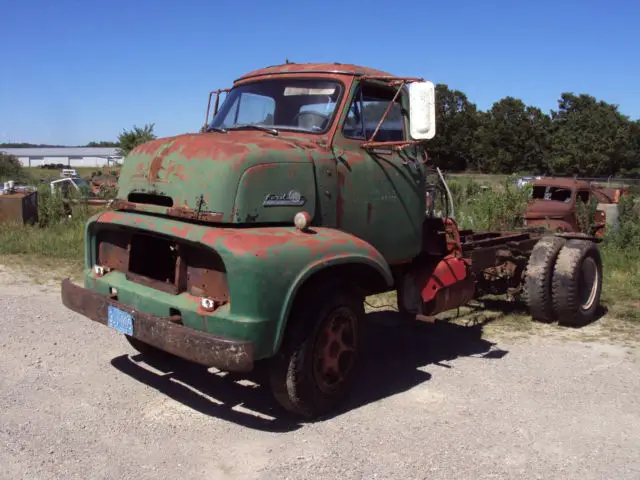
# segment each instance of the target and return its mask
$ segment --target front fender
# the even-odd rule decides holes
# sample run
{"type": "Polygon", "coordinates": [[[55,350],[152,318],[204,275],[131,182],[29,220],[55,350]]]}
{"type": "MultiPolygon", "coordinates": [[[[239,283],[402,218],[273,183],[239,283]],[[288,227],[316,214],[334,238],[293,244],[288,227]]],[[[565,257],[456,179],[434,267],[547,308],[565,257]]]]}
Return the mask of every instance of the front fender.
{"type": "Polygon", "coordinates": [[[258,227],[245,229],[211,231],[202,240],[218,251],[227,265],[229,286],[231,295],[231,311],[249,318],[266,318],[272,323],[270,348],[272,354],[278,350],[295,297],[301,286],[314,274],[329,267],[351,263],[368,266],[382,276],[388,287],[392,287],[394,282],[390,267],[380,252],[370,244],[355,236],[339,230],[323,227],[314,227],[308,232],[302,232],[293,227],[258,227]]]}
{"type": "Polygon", "coordinates": [[[375,248],[370,246],[369,249],[358,251],[351,251],[347,253],[329,255],[317,260],[311,261],[301,270],[299,274],[292,283],[286,294],[280,314],[274,338],[273,352],[277,352],[281,344],[284,331],[286,327],[288,318],[291,312],[292,306],[297,294],[305,283],[308,280],[315,274],[330,267],[349,264],[355,264],[364,265],[370,267],[377,272],[383,278],[389,288],[393,287],[394,281],[393,276],[387,262],[375,248]],[[371,249],[376,252],[376,255],[371,255],[371,249]]]}
{"type": "Polygon", "coordinates": [[[315,227],[308,232],[302,232],[292,227],[258,227],[246,229],[237,229],[233,233],[218,231],[203,241],[216,248],[227,266],[231,300],[231,311],[249,318],[266,318],[271,324],[271,341],[269,345],[270,354],[278,350],[295,297],[302,285],[314,274],[329,267],[351,263],[368,266],[382,277],[388,286],[392,287],[394,282],[390,267],[380,252],[370,244],[351,234],[331,228],[315,227]]]}

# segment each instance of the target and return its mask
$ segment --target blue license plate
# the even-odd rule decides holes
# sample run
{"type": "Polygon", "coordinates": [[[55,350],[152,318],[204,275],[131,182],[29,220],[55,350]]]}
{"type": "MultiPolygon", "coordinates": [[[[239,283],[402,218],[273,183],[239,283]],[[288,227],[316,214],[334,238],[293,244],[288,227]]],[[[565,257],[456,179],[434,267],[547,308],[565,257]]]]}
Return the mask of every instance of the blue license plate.
{"type": "Polygon", "coordinates": [[[110,305],[108,307],[108,326],[124,334],[131,336],[133,336],[133,318],[131,314],[110,305]]]}

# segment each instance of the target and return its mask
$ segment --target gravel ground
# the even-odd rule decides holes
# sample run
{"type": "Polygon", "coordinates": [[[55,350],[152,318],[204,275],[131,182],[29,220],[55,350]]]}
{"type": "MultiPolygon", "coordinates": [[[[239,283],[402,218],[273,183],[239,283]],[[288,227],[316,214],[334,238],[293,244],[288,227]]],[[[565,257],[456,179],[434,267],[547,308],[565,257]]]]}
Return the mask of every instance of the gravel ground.
{"type": "Polygon", "coordinates": [[[66,310],[60,302],[57,288],[9,275],[5,267],[0,276],[0,478],[13,479],[104,479],[190,478],[297,479],[318,478],[487,479],[491,478],[640,479],[639,349],[632,344],[620,345],[545,337],[480,339],[481,327],[461,327],[449,324],[396,326],[387,314],[371,314],[366,366],[346,411],[313,424],[299,424],[279,412],[258,373],[252,381],[221,375],[178,361],[163,365],[147,365],[118,334],[66,310]]]}

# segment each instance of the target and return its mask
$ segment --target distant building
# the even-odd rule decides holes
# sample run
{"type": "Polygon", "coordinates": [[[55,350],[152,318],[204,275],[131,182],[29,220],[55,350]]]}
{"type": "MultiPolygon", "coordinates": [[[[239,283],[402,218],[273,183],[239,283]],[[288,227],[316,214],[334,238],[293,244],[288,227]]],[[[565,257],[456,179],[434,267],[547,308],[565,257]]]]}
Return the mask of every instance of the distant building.
{"type": "Polygon", "coordinates": [[[0,152],[16,156],[24,167],[41,167],[48,164],[61,164],[71,167],[103,167],[119,165],[123,163],[123,157],[119,155],[117,148],[92,147],[54,147],[32,148],[4,148],[0,147],[0,152]]]}

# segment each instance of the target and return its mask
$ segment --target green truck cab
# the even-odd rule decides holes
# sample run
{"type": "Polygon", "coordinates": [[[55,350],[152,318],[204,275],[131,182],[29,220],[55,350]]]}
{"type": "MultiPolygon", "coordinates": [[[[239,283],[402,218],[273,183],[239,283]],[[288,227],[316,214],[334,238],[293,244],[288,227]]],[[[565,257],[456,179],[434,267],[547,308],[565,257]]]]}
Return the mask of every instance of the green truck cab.
{"type": "Polygon", "coordinates": [[[216,102],[201,131],[151,141],[134,149],[124,160],[113,209],[93,216],[86,225],[84,286],[62,281],[62,302],[69,308],[122,333],[137,350],[146,355],[168,353],[223,371],[250,371],[258,361],[268,363],[272,393],[283,407],[300,415],[316,416],[333,408],[347,394],[361,346],[365,296],[397,289],[400,310],[421,320],[469,301],[477,291],[469,260],[463,257],[463,240],[453,220],[426,214],[426,145],[435,133],[434,84],[348,64],[287,64],[250,72],[235,81],[232,89],[211,93],[216,102]],[[218,109],[220,95],[226,96],[218,109]]]}

